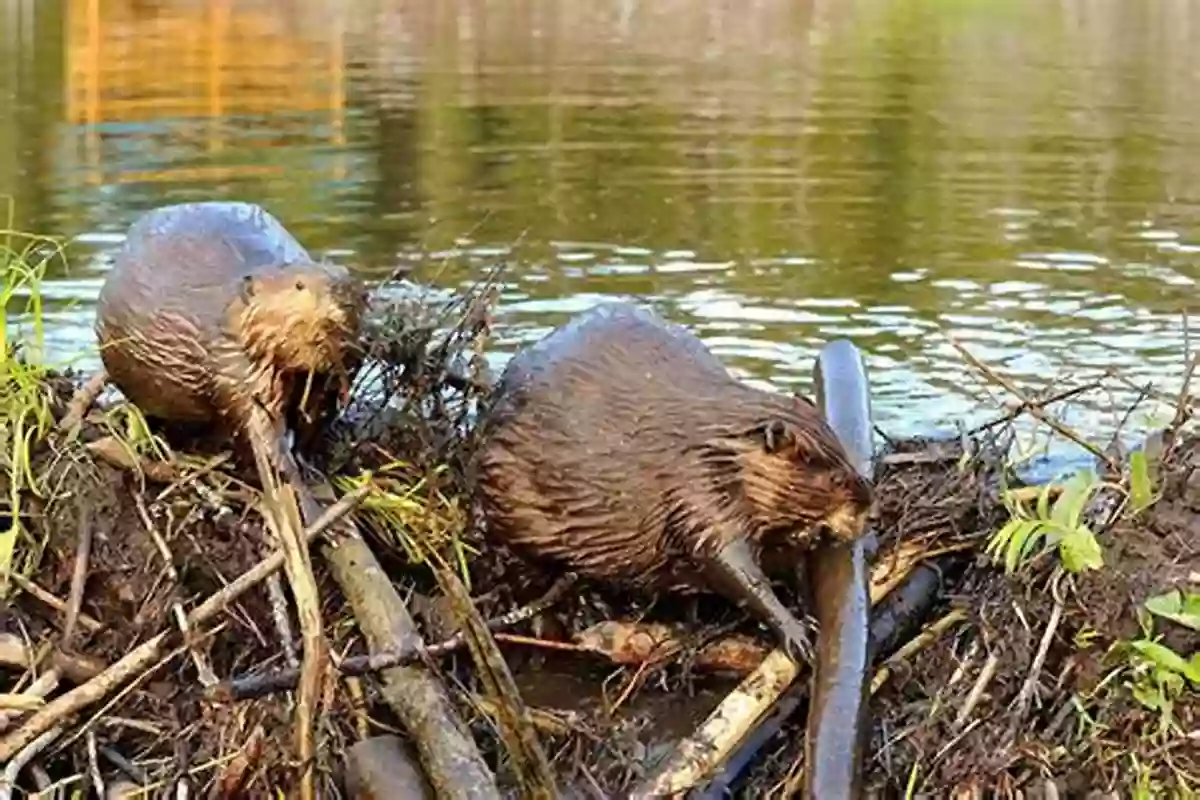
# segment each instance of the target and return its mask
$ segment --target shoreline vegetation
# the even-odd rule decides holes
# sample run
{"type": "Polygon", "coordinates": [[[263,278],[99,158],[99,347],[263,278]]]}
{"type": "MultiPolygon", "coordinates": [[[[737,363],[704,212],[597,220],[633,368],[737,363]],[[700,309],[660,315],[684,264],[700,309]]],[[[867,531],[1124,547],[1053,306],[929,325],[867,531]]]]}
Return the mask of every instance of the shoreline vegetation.
{"type": "MultiPolygon", "coordinates": [[[[311,461],[324,477],[324,521],[299,532],[285,488],[258,484],[204,442],[168,443],[133,407],[104,398],[89,410],[71,405],[84,376],[42,363],[41,275],[62,250],[50,238],[0,234],[4,308],[0,495],[0,800],[37,790],[40,796],[175,796],[184,789],[205,797],[345,796],[346,786],[405,781],[412,796],[469,797],[624,796],[668,766],[676,749],[741,681],[770,667],[771,640],[749,618],[718,602],[701,602],[693,623],[682,605],[570,586],[484,543],[466,502],[474,418],[487,403],[485,366],[496,273],[459,297],[433,299],[403,281],[378,295],[364,336],[372,356],[349,405],[311,461]],[[271,531],[287,529],[313,543],[310,596],[269,591],[266,579],[303,555],[274,549],[271,531]]],[[[865,784],[879,795],[1192,797],[1200,784],[1200,444],[1194,423],[1197,356],[1180,354],[1179,373],[1139,392],[1175,409],[1160,429],[1133,452],[1087,438],[1058,420],[1057,407],[1123,380],[1114,374],[1031,395],[957,343],[965,369],[983,376],[999,398],[992,420],[936,440],[877,438],[878,549],[870,569],[874,608],[904,622],[876,639],[865,784]],[[1095,465],[1051,485],[1023,486],[1015,469],[1031,444],[1015,423],[1036,420],[1039,435],[1071,440],[1091,453],[1095,465]]],[[[802,783],[804,674],[778,704],[796,713],[766,713],[719,762],[688,766],[703,776],[692,796],[717,797],[725,785],[763,797],[790,797],[802,783]]]]}

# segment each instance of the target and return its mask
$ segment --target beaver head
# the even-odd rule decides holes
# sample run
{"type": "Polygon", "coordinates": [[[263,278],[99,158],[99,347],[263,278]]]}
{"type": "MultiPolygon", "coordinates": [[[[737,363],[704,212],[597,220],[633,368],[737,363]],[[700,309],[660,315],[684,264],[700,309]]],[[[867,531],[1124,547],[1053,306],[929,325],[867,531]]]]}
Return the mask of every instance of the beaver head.
{"type": "Polygon", "coordinates": [[[798,544],[808,541],[823,528],[839,540],[852,541],[863,535],[873,499],[872,484],[855,470],[837,438],[816,409],[800,398],[793,398],[792,408],[707,442],[705,460],[713,467],[713,473],[723,475],[727,496],[743,499],[743,512],[760,539],[784,537],[798,544]]]}
{"type": "Polygon", "coordinates": [[[343,266],[315,263],[287,265],[246,276],[241,283],[234,324],[244,349],[254,360],[272,363],[282,371],[337,372],[350,360],[355,360],[362,312],[366,304],[365,289],[343,266]]]}

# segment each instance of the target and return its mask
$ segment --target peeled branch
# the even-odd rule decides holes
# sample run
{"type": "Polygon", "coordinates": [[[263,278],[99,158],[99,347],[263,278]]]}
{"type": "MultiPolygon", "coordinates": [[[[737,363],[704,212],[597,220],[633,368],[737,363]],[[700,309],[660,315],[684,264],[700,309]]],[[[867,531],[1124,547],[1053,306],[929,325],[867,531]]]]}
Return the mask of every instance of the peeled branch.
{"type": "MultiPolygon", "coordinates": [[[[597,623],[575,636],[575,643],[588,652],[604,656],[616,664],[633,665],[640,664],[676,653],[686,647],[686,636],[676,628],[662,623],[629,622],[611,620],[597,623]]],[[[740,675],[749,674],[760,666],[770,650],[751,636],[735,634],[716,639],[698,648],[689,664],[698,671],[729,673],[740,675]]]]}
{"type": "MultiPolygon", "coordinates": [[[[413,738],[425,773],[439,798],[470,800],[499,800],[500,796],[494,776],[482,758],[472,738],[459,721],[442,685],[421,665],[403,665],[381,672],[383,697],[413,738]]],[[[418,628],[400,596],[366,543],[352,524],[342,524],[321,549],[334,578],[343,591],[372,654],[383,653],[423,645],[418,628]]]]}

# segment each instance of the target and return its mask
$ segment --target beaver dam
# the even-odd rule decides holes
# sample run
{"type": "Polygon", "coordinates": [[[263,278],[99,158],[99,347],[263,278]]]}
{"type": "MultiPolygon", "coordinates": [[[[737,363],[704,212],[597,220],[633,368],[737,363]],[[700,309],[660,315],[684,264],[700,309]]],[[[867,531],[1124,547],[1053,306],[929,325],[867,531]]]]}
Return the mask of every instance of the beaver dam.
{"type": "MultiPolygon", "coordinates": [[[[266,579],[286,561],[267,547],[283,489],[265,489],[203,440],[169,443],[133,408],[106,394],[77,424],[61,425],[85,376],[50,371],[11,339],[5,345],[1,560],[6,576],[0,632],[0,796],[201,797],[611,797],[642,796],[677,748],[776,646],[765,628],[720,600],[650,602],[585,585],[571,588],[483,539],[467,502],[475,420],[490,398],[482,357],[488,346],[492,283],[450,300],[398,284],[376,293],[363,337],[370,356],[346,411],[328,428],[312,462],[334,490],[326,517],[353,515],[367,545],[352,558],[326,542],[311,548],[325,655],[311,672],[291,595],[268,592],[266,579]]],[[[1169,377],[1174,420],[1134,451],[1088,441],[1057,420],[1056,408],[1121,376],[1030,396],[964,350],[963,369],[985,373],[999,398],[992,422],[936,441],[895,441],[880,430],[874,468],[878,546],[870,562],[873,658],[864,784],[876,795],[1192,797],[1200,777],[1200,444],[1190,424],[1195,405],[1187,360],[1169,377]],[[1095,466],[1059,483],[1027,487],[1017,478],[1018,449],[1030,421],[1045,435],[1075,439],[1093,452],[1095,466]]],[[[802,675],[744,736],[695,769],[690,797],[794,796],[802,782],[807,682],[802,675]]]]}

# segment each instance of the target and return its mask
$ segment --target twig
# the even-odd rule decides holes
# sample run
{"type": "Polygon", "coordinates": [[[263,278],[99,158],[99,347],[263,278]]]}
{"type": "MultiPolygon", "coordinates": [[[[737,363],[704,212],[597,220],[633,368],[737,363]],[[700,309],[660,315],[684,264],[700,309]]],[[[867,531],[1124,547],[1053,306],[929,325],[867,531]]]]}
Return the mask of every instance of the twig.
{"type": "Polygon", "coordinates": [[[1027,712],[1051,643],[1060,623],[1064,609],[1064,604],[1059,590],[1062,573],[1061,568],[1056,567],[1051,583],[1051,589],[1055,604],[1031,666],[1029,674],[1016,699],[1012,716],[1013,727],[1022,723],[1027,712]]]}
{"type": "Polygon", "coordinates": [[[927,773],[932,773],[937,764],[939,764],[944,756],[955,748],[968,734],[982,723],[983,719],[976,719],[971,722],[961,731],[955,735],[944,745],[936,752],[930,764],[926,769],[927,773]]]}
{"type": "MultiPolygon", "coordinates": [[[[29,768],[31,776],[38,791],[30,796],[34,800],[41,800],[44,793],[48,792],[54,783],[49,774],[40,763],[33,763],[29,768]]],[[[57,800],[56,796],[51,795],[52,800],[57,800]]]]}
{"type": "Polygon", "coordinates": [[[629,796],[633,798],[648,798],[670,796],[694,786],[709,770],[711,765],[724,758],[747,728],[744,720],[757,720],[772,703],[799,675],[800,667],[781,649],[774,649],[754,673],[743,681],[740,687],[726,697],[695,733],[678,745],[669,762],[655,775],[637,787],[629,796]]]}
{"type": "MultiPolygon", "coordinates": [[[[67,609],[67,603],[60,599],[31,580],[13,571],[9,576],[19,589],[45,605],[57,611],[65,613],[67,609]]],[[[104,625],[94,618],[81,611],[76,613],[76,624],[92,634],[104,629],[104,625]]]]}
{"type": "Polygon", "coordinates": [[[90,454],[118,469],[130,472],[158,483],[170,483],[178,478],[175,466],[171,463],[142,458],[131,452],[128,447],[114,436],[109,435],[87,443],[84,447],[90,454]]]}
{"type": "Polygon", "coordinates": [[[257,429],[250,436],[263,492],[262,504],[264,518],[285,553],[285,570],[289,580],[300,626],[303,646],[294,728],[300,772],[300,795],[303,800],[316,800],[315,773],[315,742],[313,722],[320,700],[320,690],[327,661],[327,644],[324,637],[318,590],[308,550],[301,532],[303,528],[296,492],[306,490],[303,486],[294,487],[280,484],[273,455],[286,445],[278,437],[272,438],[273,428],[264,410],[256,408],[251,414],[251,425],[257,429]]]}
{"type": "MultiPolygon", "coordinates": [[[[336,669],[344,676],[359,676],[417,662],[425,658],[437,658],[462,648],[467,641],[465,632],[461,631],[441,642],[423,647],[414,646],[403,650],[362,656],[354,656],[335,662],[336,669]]],[[[294,688],[300,675],[299,669],[289,668],[269,673],[234,679],[224,684],[212,687],[209,695],[212,699],[243,700],[294,688]]],[[[568,573],[557,580],[543,596],[534,601],[488,621],[486,625],[489,631],[496,632],[529,619],[554,605],[577,582],[574,573],[568,573]]],[[[576,645],[569,645],[572,650],[585,649],[576,645]]]]}
{"type": "MultiPolygon", "coordinates": [[[[437,551],[432,554],[436,580],[449,600],[464,633],[480,681],[486,693],[495,704],[497,713],[495,720],[497,731],[507,753],[511,773],[515,776],[520,796],[547,800],[559,796],[554,774],[537,734],[529,708],[522,697],[505,660],[480,613],[473,604],[466,588],[459,577],[437,551]]],[[[563,581],[569,585],[574,582],[574,575],[563,581]]]]}
{"type": "MultiPolygon", "coordinates": [[[[800,674],[801,668],[781,649],[777,648],[769,653],[756,670],[743,680],[736,689],[721,702],[692,735],[678,744],[674,752],[655,772],[636,787],[629,796],[634,799],[670,796],[696,785],[713,767],[726,759],[742,738],[752,734],[750,727],[763,716],[776,700],[800,674]]],[[[886,580],[884,575],[892,575],[895,567],[882,557],[873,567],[869,582],[871,604],[876,607],[901,581],[886,580]]],[[[921,568],[918,558],[909,554],[905,572],[911,572],[921,568]]]]}
{"type": "Polygon", "coordinates": [[[871,695],[877,694],[892,673],[893,667],[901,661],[907,659],[926,648],[952,627],[967,619],[966,613],[960,609],[956,609],[926,626],[922,631],[895,651],[876,671],[872,679],[870,690],[871,695]]]}
{"type": "Polygon", "coordinates": [[[7,758],[3,773],[0,773],[0,800],[11,800],[12,792],[16,785],[17,778],[22,769],[57,738],[62,733],[63,727],[59,725],[47,730],[40,735],[32,739],[20,749],[7,758]]]}
{"type": "Polygon", "coordinates": [[[291,669],[296,670],[298,676],[300,663],[294,642],[294,634],[291,627],[287,598],[278,574],[276,572],[265,581],[274,624],[283,650],[285,660],[291,669]]]}
{"type": "Polygon", "coordinates": [[[960,730],[970,717],[994,675],[999,665],[1000,659],[997,653],[993,652],[987,658],[976,681],[973,685],[957,715],[953,725],[953,730],[960,730]]]}
{"type": "Polygon", "coordinates": [[[1076,432],[1044,412],[1038,404],[1027,397],[1022,390],[1011,381],[993,370],[974,356],[962,345],[947,334],[950,344],[958,350],[965,360],[991,381],[999,385],[1019,400],[1030,415],[1047,425],[1061,435],[1077,444],[1105,463],[1109,468],[1115,471],[1119,469],[1114,459],[1076,432]]]}
{"type": "MultiPolygon", "coordinates": [[[[40,675],[24,690],[22,696],[30,698],[44,699],[57,688],[61,680],[60,671],[52,667],[40,675]]],[[[0,712],[0,732],[6,730],[12,720],[21,714],[23,710],[13,709],[0,712]]]]}
{"type": "Polygon", "coordinates": [[[106,371],[102,368],[84,382],[74,393],[67,405],[66,410],[57,427],[62,431],[68,431],[81,423],[95,401],[103,391],[108,379],[106,371]]]}
{"type": "Polygon", "coordinates": [[[1149,395],[1154,385],[1149,383],[1137,388],[1137,395],[1124,411],[1113,431],[1108,446],[1108,452],[1120,454],[1120,440],[1121,434],[1137,409],[1149,395]]]}
{"type": "MultiPolygon", "coordinates": [[[[873,675],[869,689],[869,695],[874,696],[890,677],[895,664],[913,656],[932,645],[941,635],[955,625],[965,620],[968,616],[961,610],[954,610],[925,627],[920,633],[894,652],[878,668],[873,675]]],[[[782,797],[794,797],[799,795],[809,771],[807,766],[809,762],[805,753],[796,759],[789,771],[789,777],[784,781],[782,797]]],[[[705,800],[713,795],[711,790],[697,800],[705,800]]]]}
{"type": "Polygon", "coordinates": [[[109,745],[101,745],[98,752],[119,770],[139,785],[147,783],[147,777],[145,772],[109,745]]]}
{"type": "MultiPolygon", "coordinates": [[[[289,567],[287,573],[295,594],[297,580],[301,582],[301,591],[307,592],[311,569],[306,547],[298,546],[294,540],[293,531],[301,526],[298,517],[288,512],[296,502],[287,503],[280,492],[276,469],[280,468],[295,492],[299,492],[304,500],[308,500],[302,476],[290,458],[277,459],[273,456],[288,446],[276,432],[269,419],[261,409],[256,409],[250,421],[253,429],[248,431],[263,490],[264,514],[276,546],[281,546],[288,557],[288,563],[298,568],[299,572],[289,567]],[[294,561],[302,555],[304,562],[294,561]]],[[[294,668],[302,668],[297,656],[288,610],[288,605],[279,574],[274,574],[267,581],[267,590],[271,606],[273,620],[288,664],[294,668]]],[[[303,635],[305,636],[303,615],[312,612],[311,604],[307,596],[303,598],[295,598],[303,635]]],[[[315,578],[310,589],[316,593],[315,578]]],[[[319,600],[317,604],[319,619],[319,600]]]]}
{"type": "MultiPolygon", "coordinates": [[[[216,684],[217,679],[206,654],[190,642],[189,625],[182,604],[176,595],[171,604],[171,613],[188,649],[189,654],[197,670],[198,679],[203,687],[216,684]]],[[[163,559],[167,576],[176,589],[180,584],[178,574],[173,562],[173,556],[165,540],[159,532],[150,517],[142,497],[139,493],[135,498],[135,505],[144,527],[163,559]]]]}
{"type": "MultiPolygon", "coordinates": [[[[51,649],[49,656],[51,670],[56,672],[63,677],[76,683],[87,682],[104,668],[103,663],[92,657],[75,653],[65,653],[58,649],[51,649]]],[[[31,652],[22,639],[14,634],[0,634],[0,665],[21,669],[27,669],[33,664],[41,660],[39,656],[31,652]]]]}
{"type": "MultiPolygon", "coordinates": [[[[22,727],[0,740],[0,763],[11,759],[25,747],[63,720],[103,698],[118,686],[153,664],[168,641],[168,634],[164,631],[142,644],[89,681],[58,697],[30,717],[22,727]]],[[[277,551],[197,606],[187,618],[191,626],[201,625],[213,619],[229,605],[281,567],[284,562],[283,552],[277,551]]],[[[305,538],[310,542],[356,506],[371,490],[367,484],[347,494],[329,508],[306,529],[305,538]]]]}
{"type": "Polygon", "coordinates": [[[89,730],[86,739],[86,746],[88,757],[88,761],[90,776],[94,791],[98,797],[103,797],[106,795],[105,786],[99,765],[98,749],[97,742],[94,730],[89,730]]]}
{"type": "Polygon", "coordinates": [[[494,638],[499,642],[524,645],[545,649],[565,652],[586,653],[594,653],[594,648],[570,642],[564,642],[542,639],[514,634],[496,633],[494,638]]]}
{"type": "Polygon", "coordinates": [[[973,436],[995,427],[1012,421],[1031,410],[1031,406],[1035,406],[1039,409],[1043,409],[1047,406],[1060,402],[1099,388],[1104,384],[1098,380],[1090,383],[1064,390],[1036,400],[1024,400],[1021,404],[1002,415],[965,431],[967,436],[973,436]]]}
{"type": "Polygon", "coordinates": [[[1176,410],[1168,430],[1173,434],[1188,420],[1190,414],[1190,385],[1196,371],[1200,366],[1200,353],[1195,353],[1191,359],[1186,370],[1176,403],[1176,410]]]}
{"type": "Polygon", "coordinates": [[[0,693],[0,710],[9,710],[21,712],[35,710],[43,705],[44,701],[42,697],[25,693],[6,693],[0,693]]]}
{"type": "Polygon", "coordinates": [[[93,537],[93,527],[91,523],[91,506],[85,506],[80,515],[78,526],[78,539],[74,566],[61,637],[60,649],[66,652],[71,651],[83,598],[93,537]]]}

